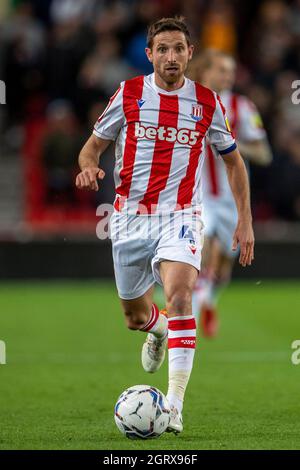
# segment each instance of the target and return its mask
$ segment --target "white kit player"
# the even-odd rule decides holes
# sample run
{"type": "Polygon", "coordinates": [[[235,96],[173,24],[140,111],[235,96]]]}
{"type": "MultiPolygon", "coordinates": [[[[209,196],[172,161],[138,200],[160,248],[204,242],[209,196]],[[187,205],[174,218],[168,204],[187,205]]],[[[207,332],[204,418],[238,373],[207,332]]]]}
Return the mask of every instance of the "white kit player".
{"type": "MultiPolygon", "coordinates": [[[[198,320],[200,314],[202,331],[205,336],[214,336],[218,328],[218,321],[216,306],[220,289],[227,285],[230,280],[234,261],[238,254],[237,250],[232,250],[233,235],[237,224],[238,216],[234,199],[227,177],[226,166],[213,145],[207,138],[206,156],[203,166],[203,175],[201,181],[202,190],[204,231],[205,238],[201,273],[197,282],[193,296],[193,312],[198,320]]],[[[272,159],[272,155],[261,119],[256,107],[249,99],[232,91],[235,80],[236,63],[232,57],[225,53],[215,50],[207,50],[194,60],[191,69],[191,76],[219,94],[226,110],[230,127],[237,140],[241,154],[247,160],[260,165],[268,165],[272,159]]]]}
{"type": "Polygon", "coordinates": [[[77,188],[98,190],[98,180],[104,178],[104,172],[98,168],[99,158],[111,142],[115,140],[115,173],[116,195],[111,223],[111,232],[114,268],[117,288],[128,328],[148,333],[142,351],[142,365],[147,372],[155,372],[162,365],[168,345],[169,376],[167,397],[170,403],[171,417],[168,432],[180,433],[183,429],[182,414],[184,396],[192,369],[196,340],[196,324],[192,312],[192,292],[200,270],[202,243],[199,190],[204,140],[207,136],[224,159],[240,217],[235,237],[241,246],[240,262],[243,266],[250,265],[253,259],[254,239],[252,227],[248,180],[244,163],[238,151],[232,134],[226,127],[224,109],[216,93],[186,78],[184,74],[193,52],[188,29],[181,18],[163,18],[149,27],[146,54],[154,69],[154,73],[148,76],[141,76],[122,82],[95,126],[94,132],[84,146],[79,156],[79,163],[81,170],[76,179],[77,188]],[[153,291],[155,281],[163,285],[167,314],[161,313],[153,302],[153,291]]]}

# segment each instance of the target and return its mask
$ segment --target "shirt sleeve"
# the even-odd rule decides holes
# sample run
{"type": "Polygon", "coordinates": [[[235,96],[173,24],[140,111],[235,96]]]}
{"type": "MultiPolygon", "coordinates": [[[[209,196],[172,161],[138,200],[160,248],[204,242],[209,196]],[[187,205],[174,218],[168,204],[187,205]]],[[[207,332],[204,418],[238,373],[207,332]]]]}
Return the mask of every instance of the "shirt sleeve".
{"type": "Polygon", "coordinates": [[[242,142],[247,142],[261,140],[265,138],[266,134],[261,117],[255,105],[247,98],[243,96],[239,98],[239,121],[238,125],[237,132],[238,139],[242,142]]]}
{"type": "Polygon", "coordinates": [[[98,119],[94,127],[93,134],[100,138],[107,140],[115,140],[119,133],[121,128],[125,122],[125,118],[123,108],[123,95],[124,83],[123,81],[118,89],[110,99],[104,111],[98,119]]]}
{"type": "Polygon", "coordinates": [[[229,124],[225,109],[218,95],[217,96],[214,92],[216,101],[216,105],[212,120],[210,127],[208,131],[208,139],[210,144],[214,146],[221,155],[226,154],[236,149],[236,145],[234,137],[229,124]]]}

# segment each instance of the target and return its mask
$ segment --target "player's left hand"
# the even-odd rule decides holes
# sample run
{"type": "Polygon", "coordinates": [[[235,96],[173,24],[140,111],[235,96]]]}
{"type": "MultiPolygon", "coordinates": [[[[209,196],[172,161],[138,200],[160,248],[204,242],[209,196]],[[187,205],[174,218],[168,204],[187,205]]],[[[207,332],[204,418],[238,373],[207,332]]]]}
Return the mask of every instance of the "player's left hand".
{"type": "Polygon", "coordinates": [[[254,258],[254,236],[253,229],[251,221],[247,220],[245,221],[239,220],[233,237],[233,241],[232,250],[236,251],[239,243],[240,247],[240,252],[239,263],[244,267],[251,264],[254,258]]]}

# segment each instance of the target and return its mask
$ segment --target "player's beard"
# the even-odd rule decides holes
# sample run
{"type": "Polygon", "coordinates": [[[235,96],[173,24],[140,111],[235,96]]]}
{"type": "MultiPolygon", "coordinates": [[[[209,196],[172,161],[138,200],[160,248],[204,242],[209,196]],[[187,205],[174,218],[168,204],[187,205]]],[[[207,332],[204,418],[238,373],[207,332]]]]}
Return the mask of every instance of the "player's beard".
{"type": "Polygon", "coordinates": [[[182,70],[182,69],[179,65],[178,68],[175,69],[171,71],[172,70],[168,70],[165,68],[159,73],[160,77],[165,83],[170,84],[170,85],[181,81],[182,78],[183,80],[184,73],[182,70]]]}

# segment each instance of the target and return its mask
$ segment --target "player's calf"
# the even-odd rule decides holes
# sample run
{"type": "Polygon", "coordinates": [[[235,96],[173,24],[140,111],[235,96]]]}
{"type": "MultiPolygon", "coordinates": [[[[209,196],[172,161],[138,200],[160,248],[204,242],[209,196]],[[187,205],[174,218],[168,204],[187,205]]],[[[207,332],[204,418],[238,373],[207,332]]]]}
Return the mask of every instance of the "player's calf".
{"type": "Polygon", "coordinates": [[[129,309],[124,312],[126,325],[129,329],[134,330],[140,330],[147,323],[148,319],[149,313],[148,313],[144,311],[134,311],[129,309]]]}

